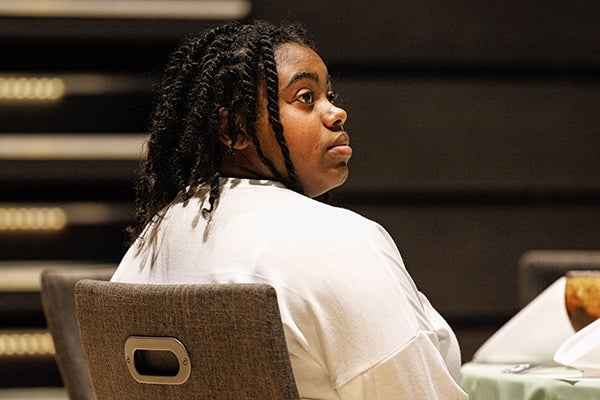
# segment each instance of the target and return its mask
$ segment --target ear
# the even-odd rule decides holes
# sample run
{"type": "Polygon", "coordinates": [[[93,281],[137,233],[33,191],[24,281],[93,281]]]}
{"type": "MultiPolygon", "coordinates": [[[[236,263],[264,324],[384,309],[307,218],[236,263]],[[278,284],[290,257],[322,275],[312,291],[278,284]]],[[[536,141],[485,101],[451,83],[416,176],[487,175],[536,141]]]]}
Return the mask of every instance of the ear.
{"type": "Polygon", "coordinates": [[[237,150],[241,150],[246,148],[252,144],[252,139],[247,135],[245,127],[245,122],[241,116],[236,115],[236,126],[240,128],[235,138],[235,143],[232,139],[228,130],[229,109],[223,107],[219,109],[219,139],[227,148],[231,147],[237,150]]]}

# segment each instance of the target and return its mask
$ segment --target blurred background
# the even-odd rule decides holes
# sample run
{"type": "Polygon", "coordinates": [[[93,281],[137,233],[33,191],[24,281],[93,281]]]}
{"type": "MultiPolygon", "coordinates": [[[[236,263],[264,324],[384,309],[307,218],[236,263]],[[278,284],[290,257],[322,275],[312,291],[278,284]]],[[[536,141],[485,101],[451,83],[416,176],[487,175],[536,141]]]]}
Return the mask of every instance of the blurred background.
{"type": "Polygon", "coordinates": [[[300,21],[307,26],[331,72],[334,86],[349,114],[348,127],[354,151],[348,183],[333,193],[333,203],[355,210],[383,225],[392,234],[417,285],[454,328],[462,345],[463,361],[468,361],[477,348],[518,310],[519,259],[531,249],[599,250],[600,238],[600,4],[596,1],[497,1],[388,0],[380,1],[150,0],[0,0],[0,387],[61,385],[39,298],[39,272],[48,266],[117,264],[126,249],[124,229],[133,217],[133,184],[143,148],[153,91],[169,53],[183,36],[198,33],[223,21],[250,18],[300,21]]]}

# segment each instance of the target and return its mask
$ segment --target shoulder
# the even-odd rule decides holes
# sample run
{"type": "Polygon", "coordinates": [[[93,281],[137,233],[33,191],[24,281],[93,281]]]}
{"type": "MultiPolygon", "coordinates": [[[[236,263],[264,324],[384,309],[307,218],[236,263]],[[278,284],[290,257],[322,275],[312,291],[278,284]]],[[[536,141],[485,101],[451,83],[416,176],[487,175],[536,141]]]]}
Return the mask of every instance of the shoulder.
{"type": "Polygon", "coordinates": [[[328,231],[333,229],[338,231],[342,228],[347,227],[353,231],[365,229],[382,229],[377,223],[351,210],[323,203],[293,191],[276,182],[268,181],[236,180],[230,180],[222,192],[219,207],[223,206],[227,213],[236,215],[236,219],[244,216],[261,218],[267,225],[269,221],[288,227],[294,227],[296,231],[306,229],[317,228],[328,231]]]}
{"type": "Polygon", "coordinates": [[[271,232],[271,245],[268,253],[286,253],[289,260],[292,254],[301,256],[304,272],[310,265],[320,271],[319,275],[336,274],[336,280],[342,279],[339,275],[343,270],[346,278],[351,279],[353,274],[372,274],[374,269],[382,270],[399,267],[403,269],[403,262],[395,242],[382,225],[351,210],[322,203],[294,193],[293,199],[270,209],[270,216],[273,220],[269,227],[271,232]]]}
{"type": "Polygon", "coordinates": [[[305,197],[295,205],[290,203],[290,212],[292,220],[297,228],[303,233],[312,232],[312,237],[316,240],[325,237],[327,242],[338,242],[361,247],[366,246],[383,245],[387,246],[394,243],[386,229],[380,224],[352,210],[319,202],[305,197]],[[302,209],[302,213],[294,213],[292,209],[302,209]]]}
{"type": "Polygon", "coordinates": [[[285,213],[289,218],[300,221],[307,220],[320,225],[327,225],[336,224],[350,225],[358,227],[379,226],[379,224],[352,210],[335,205],[327,204],[292,191],[286,189],[278,191],[277,196],[270,198],[270,210],[275,213],[285,213]]]}
{"type": "Polygon", "coordinates": [[[379,224],[351,210],[326,204],[295,192],[278,183],[269,181],[231,180],[229,185],[225,186],[216,209],[214,224],[229,235],[234,231],[236,236],[243,232],[245,237],[256,243],[268,254],[283,252],[289,254],[312,254],[312,260],[319,260],[318,254],[324,256],[333,253],[361,254],[361,259],[377,252],[381,256],[387,254],[399,259],[395,244],[386,230],[379,224]]]}

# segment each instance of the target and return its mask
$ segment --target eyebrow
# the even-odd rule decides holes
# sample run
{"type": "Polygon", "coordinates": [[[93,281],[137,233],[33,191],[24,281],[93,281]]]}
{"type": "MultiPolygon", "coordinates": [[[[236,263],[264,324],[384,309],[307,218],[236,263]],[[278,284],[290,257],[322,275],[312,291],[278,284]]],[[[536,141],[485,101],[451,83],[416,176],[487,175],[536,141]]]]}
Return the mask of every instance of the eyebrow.
{"type": "MultiPolygon", "coordinates": [[[[286,89],[293,85],[296,82],[303,79],[310,79],[318,83],[319,83],[319,77],[317,73],[311,72],[300,72],[295,74],[285,88],[286,89]]],[[[327,84],[331,82],[330,76],[328,75],[327,74],[326,80],[327,84]]]]}

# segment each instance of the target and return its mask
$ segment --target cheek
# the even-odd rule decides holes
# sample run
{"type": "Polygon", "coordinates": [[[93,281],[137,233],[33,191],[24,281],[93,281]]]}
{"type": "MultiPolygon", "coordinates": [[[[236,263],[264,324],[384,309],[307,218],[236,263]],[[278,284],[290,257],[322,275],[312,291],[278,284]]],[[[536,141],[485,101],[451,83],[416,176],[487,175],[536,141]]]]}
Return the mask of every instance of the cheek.
{"type": "Polygon", "coordinates": [[[321,125],[319,120],[307,118],[305,114],[299,115],[285,111],[280,114],[280,119],[284,128],[284,134],[290,153],[291,159],[297,169],[302,167],[300,164],[305,165],[309,165],[318,162],[319,152],[321,152],[320,145],[320,139],[321,125]]]}
{"type": "Polygon", "coordinates": [[[318,143],[310,132],[303,132],[301,131],[289,140],[286,138],[292,159],[295,164],[312,164],[318,161],[318,154],[320,150],[318,143]]]}

